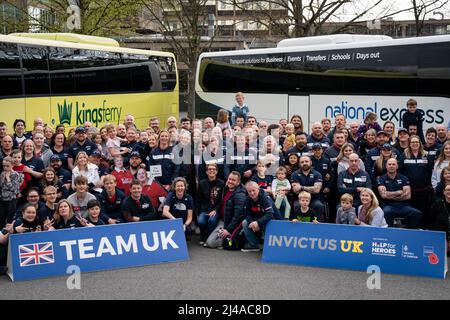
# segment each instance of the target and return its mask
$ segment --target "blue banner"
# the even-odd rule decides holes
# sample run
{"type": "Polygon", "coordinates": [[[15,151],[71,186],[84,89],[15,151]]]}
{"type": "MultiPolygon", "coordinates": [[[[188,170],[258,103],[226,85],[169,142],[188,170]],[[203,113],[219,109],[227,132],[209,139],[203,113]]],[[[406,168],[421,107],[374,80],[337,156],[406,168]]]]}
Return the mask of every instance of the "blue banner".
{"type": "Polygon", "coordinates": [[[296,223],[285,221],[271,221],[267,226],[262,261],[268,263],[294,264],[318,267],[358,270],[366,271],[371,264],[380,267],[382,273],[387,273],[440,278],[444,279],[447,267],[446,246],[446,236],[444,232],[425,231],[389,228],[381,228],[346,225],[301,223],[296,223]]]}
{"type": "Polygon", "coordinates": [[[14,281],[28,280],[66,274],[67,267],[73,265],[78,266],[82,272],[86,272],[130,267],[186,260],[189,259],[186,242],[181,219],[177,219],[112,225],[20,234],[11,235],[9,239],[8,266],[10,278],[14,281]]]}

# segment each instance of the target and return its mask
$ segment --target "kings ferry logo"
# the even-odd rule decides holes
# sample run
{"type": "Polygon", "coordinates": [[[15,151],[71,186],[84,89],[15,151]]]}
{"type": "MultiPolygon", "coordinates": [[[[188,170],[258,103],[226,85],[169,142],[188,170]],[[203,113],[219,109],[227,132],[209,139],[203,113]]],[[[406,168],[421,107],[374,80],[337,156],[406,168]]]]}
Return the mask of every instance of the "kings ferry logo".
{"type": "Polygon", "coordinates": [[[60,124],[75,125],[83,125],[87,121],[91,122],[97,127],[104,122],[113,122],[119,124],[122,112],[122,107],[118,106],[110,106],[106,100],[103,100],[100,105],[89,105],[84,102],[75,101],[74,103],[64,100],[64,103],[57,103],[60,124]],[[74,123],[72,123],[72,111],[74,111],[74,123]]]}
{"type": "Polygon", "coordinates": [[[65,124],[70,125],[72,116],[72,103],[67,103],[67,101],[65,99],[63,104],[57,104],[59,117],[59,123],[61,124],[65,124]]]}

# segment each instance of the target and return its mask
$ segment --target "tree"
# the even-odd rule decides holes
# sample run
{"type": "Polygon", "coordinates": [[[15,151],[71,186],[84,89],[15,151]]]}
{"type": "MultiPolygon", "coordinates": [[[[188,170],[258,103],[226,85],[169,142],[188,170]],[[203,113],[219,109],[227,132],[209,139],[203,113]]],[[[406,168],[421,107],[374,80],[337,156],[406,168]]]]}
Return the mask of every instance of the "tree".
{"type": "Polygon", "coordinates": [[[36,0],[30,1],[28,7],[21,7],[16,4],[16,1],[4,1],[11,6],[22,12],[22,17],[29,22],[22,32],[28,32],[30,27],[37,30],[51,32],[64,32],[71,31],[87,35],[108,36],[116,34],[122,34],[133,28],[133,22],[139,9],[138,3],[132,0],[76,0],[72,1],[62,0],[36,0]],[[68,10],[72,4],[79,7],[79,18],[81,29],[70,30],[67,25],[70,14],[68,10]],[[45,13],[46,19],[42,18],[42,14],[36,16],[30,8],[37,10],[41,13],[45,13]]]}
{"type": "Polygon", "coordinates": [[[443,7],[450,2],[449,1],[437,0],[411,0],[412,4],[412,9],[414,16],[416,32],[417,37],[422,35],[425,19],[429,18],[429,14],[435,12],[443,7]]]}
{"type": "Polygon", "coordinates": [[[363,17],[369,12],[380,5],[384,0],[377,0],[361,1],[364,5],[359,11],[355,11],[346,21],[342,21],[340,17],[341,13],[345,6],[346,6],[356,1],[346,0],[266,0],[262,1],[254,0],[223,0],[228,1],[238,9],[245,13],[249,20],[256,21],[271,30],[276,30],[285,37],[299,37],[317,35],[322,34],[322,27],[329,22],[346,22],[338,27],[333,33],[338,33],[355,22],[363,17]],[[285,11],[284,16],[280,16],[279,11],[285,11]]]}
{"type": "Polygon", "coordinates": [[[144,7],[148,16],[156,25],[156,27],[173,50],[179,62],[184,62],[188,68],[188,113],[190,117],[194,117],[195,113],[195,74],[197,67],[197,62],[201,53],[210,48],[213,42],[215,34],[214,25],[211,8],[207,6],[207,0],[141,0],[141,3],[144,7]]]}

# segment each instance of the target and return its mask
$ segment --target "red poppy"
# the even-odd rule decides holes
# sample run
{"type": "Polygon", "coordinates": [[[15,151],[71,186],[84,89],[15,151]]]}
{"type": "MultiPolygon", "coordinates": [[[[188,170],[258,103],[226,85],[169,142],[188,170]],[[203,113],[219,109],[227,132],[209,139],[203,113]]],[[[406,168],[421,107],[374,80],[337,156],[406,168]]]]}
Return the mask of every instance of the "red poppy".
{"type": "Polygon", "coordinates": [[[428,258],[430,264],[435,265],[439,263],[439,259],[437,255],[435,253],[431,253],[428,257],[428,258]]]}

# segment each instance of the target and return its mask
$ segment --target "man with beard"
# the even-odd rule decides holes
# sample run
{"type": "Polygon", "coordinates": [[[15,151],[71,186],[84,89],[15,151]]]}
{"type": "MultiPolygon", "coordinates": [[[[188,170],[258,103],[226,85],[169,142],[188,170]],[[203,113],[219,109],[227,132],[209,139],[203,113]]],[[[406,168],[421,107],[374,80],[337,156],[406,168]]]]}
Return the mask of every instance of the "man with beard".
{"type": "Polygon", "coordinates": [[[303,132],[297,132],[295,135],[295,139],[296,145],[287,150],[287,154],[294,153],[295,153],[300,157],[304,155],[306,156],[310,156],[311,154],[307,144],[307,134],[303,132]]]}
{"type": "Polygon", "coordinates": [[[56,176],[58,176],[59,180],[64,186],[67,190],[71,190],[72,182],[72,173],[67,170],[63,168],[62,167],[62,162],[59,156],[60,155],[52,155],[50,159],[50,165],[55,171],[56,176]]]}
{"type": "Polygon", "coordinates": [[[331,162],[336,162],[336,159],[339,154],[342,147],[346,142],[345,135],[342,131],[336,131],[334,134],[333,141],[333,145],[330,147],[325,151],[325,155],[329,158],[331,162]]]}
{"type": "Polygon", "coordinates": [[[88,156],[95,150],[97,150],[97,145],[91,141],[87,140],[87,136],[86,129],[84,126],[77,127],[75,132],[77,141],[76,139],[75,143],[70,146],[69,151],[68,160],[67,158],[69,170],[73,170],[74,166],[74,159],[76,159],[78,153],[82,151],[86,152],[88,156]]]}
{"type": "Polygon", "coordinates": [[[121,124],[120,123],[117,127],[117,137],[119,137],[121,139],[125,140],[126,138],[126,129],[125,125],[121,124]]]}
{"type": "Polygon", "coordinates": [[[154,130],[155,134],[159,135],[160,131],[160,121],[158,117],[153,117],[150,119],[149,126],[154,130]]]}
{"type": "Polygon", "coordinates": [[[137,177],[137,173],[139,169],[141,166],[142,161],[140,153],[136,151],[133,151],[130,156],[129,167],[129,171],[133,176],[136,180],[137,177]]]}
{"type": "Polygon", "coordinates": [[[318,172],[312,168],[312,162],[309,156],[301,156],[299,162],[300,160],[300,169],[294,172],[291,177],[291,183],[293,192],[298,195],[301,191],[305,191],[311,194],[311,201],[310,206],[314,209],[317,219],[323,220],[322,217],[324,210],[324,205],[321,198],[322,180],[322,175],[318,172]]]}
{"type": "Polygon", "coordinates": [[[238,172],[233,171],[229,175],[221,196],[220,203],[218,206],[219,210],[217,214],[221,217],[216,228],[207,239],[206,246],[210,248],[217,248],[222,247],[223,240],[232,234],[239,226],[244,219],[244,205],[246,198],[245,191],[241,184],[241,178],[238,172]]]}

